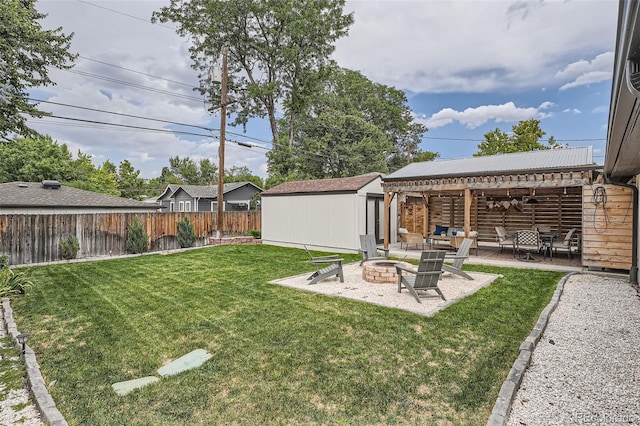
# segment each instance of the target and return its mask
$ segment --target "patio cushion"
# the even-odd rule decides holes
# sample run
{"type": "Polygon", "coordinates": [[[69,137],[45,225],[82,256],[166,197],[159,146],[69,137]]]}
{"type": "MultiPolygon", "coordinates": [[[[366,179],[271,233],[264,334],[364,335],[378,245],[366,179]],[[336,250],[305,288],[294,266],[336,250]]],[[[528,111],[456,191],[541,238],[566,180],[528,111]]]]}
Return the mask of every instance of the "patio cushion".
{"type": "Polygon", "coordinates": [[[447,226],[436,225],[436,228],[434,232],[435,235],[440,235],[442,232],[447,233],[449,229],[449,227],[447,226]]]}

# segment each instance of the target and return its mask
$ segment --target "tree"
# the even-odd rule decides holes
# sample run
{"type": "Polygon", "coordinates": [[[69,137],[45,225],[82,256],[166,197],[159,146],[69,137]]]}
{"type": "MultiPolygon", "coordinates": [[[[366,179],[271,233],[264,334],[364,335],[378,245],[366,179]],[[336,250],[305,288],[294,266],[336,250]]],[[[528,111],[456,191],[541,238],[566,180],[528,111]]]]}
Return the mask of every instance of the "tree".
{"type": "Polygon", "coordinates": [[[178,24],[178,34],[190,37],[191,44],[190,50],[194,68],[200,72],[200,92],[209,99],[218,99],[218,86],[212,82],[209,73],[224,47],[228,47],[228,94],[230,99],[229,112],[235,114],[234,125],[245,125],[250,117],[268,117],[274,142],[280,140],[276,114],[277,108],[283,107],[287,113],[288,146],[293,145],[293,132],[298,114],[304,109],[308,97],[318,89],[317,80],[312,78],[330,62],[329,56],[335,48],[333,43],[346,34],[353,20],[352,14],[343,14],[344,0],[299,0],[295,1],[265,0],[224,1],[220,0],[171,0],[170,5],[153,14],[152,21],[172,21],[178,24]]]}
{"type": "Polygon", "coordinates": [[[33,0],[1,0],[0,5],[0,118],[0,140],[13,133],[24,136],[34,136],[38,133],[26,125],[26,115],[40,117],[46,114],[29,101],[29,88],[47,86],[54,84],[49,77],[49,68],[69,69],[77,56],[69,53],[70,44],[73,34],[65,35],[60,27],[54,30],[43,30],[38,21],[46,17],[45,14],[38,13],[33,0]]]}
{"type": "Polygon", "coordinates": [[[17,138],[0,144],[0,182],[22,181],[31,182],[39,182],[43,180],[57,180],[63,182],[68,182],[76,180],[77,174],[72,156],[66,145],[58,145],[48,136],[37,136],[26,138],[17,138]]]}
{"type": "Polygon", "coordinates": [[[540,121],[536,119],[529,120],[522,120],[516,125],[512,126],[512,134],[508,134],[497,129],[488,132],[484,135],[485,141],[478,145],[478,152],[473,156],[482,156],[509,153],[559,148],[565,146],[557,143],[553,137],[549,138],[546,146],[539,140],[546,134],[540,127],[540,121]]]}
{"type": "Polygon", "coordinates": [[[170,167],[169,172],[180,181],[179,183],[194,185],[209,185],[216,180],[218,170],[216,165],[212,163],[209,159],[202,159],[197,163],[188,157],[181,158],[177,156],[169,159],[170,167]]]}
{"type": "MultiPolygon", "coordinates": [[[[419,154],[418,145],[427,127],[414,122],[405,94],[401,91],[369,80],[359,72],[336,67],[331,69],[322,85],[322,92],[309,99],[307,108],[299,116],[293,147],[274,150],[268,153],[269,175],[267,186],[283,180],[351,176],[369,172],[385,172],[395,170],[409,163],[406,156],[419,154]]],[[[286,127],[286,121],[280,124],[286,127]]]]}
{"type": "Polygon", "coordinates": [[[97,169],[91,161],[91,156],[78,151],[78,158],[73,162],[76,173],[75,179],[65,183],[69,186],[90,191],[116,196],[120,196],[121,192],[118,189],[117,173],[115,171],[115,165],[108,160],[99,167],[97,169]]]}
{"type": "Polygon", "coordinates": [[[144,179],[139,177],[140,171],[135,169],[129,161],[125,159],[119,165],[117,177],[118,187],[121,193],[121,197],[135,199],[137,200],[142,198],[145,184],[144,179]]]}
{"type": "Polygon", "coordinates": [[[238,167],[234,166],[229,169],[225,169],[225,183],[240,182],[250,182],[259,187],[263,189],[263,183],[262,179],[258,176],[252,174],[250,170],[247,166],[238,167]]]}

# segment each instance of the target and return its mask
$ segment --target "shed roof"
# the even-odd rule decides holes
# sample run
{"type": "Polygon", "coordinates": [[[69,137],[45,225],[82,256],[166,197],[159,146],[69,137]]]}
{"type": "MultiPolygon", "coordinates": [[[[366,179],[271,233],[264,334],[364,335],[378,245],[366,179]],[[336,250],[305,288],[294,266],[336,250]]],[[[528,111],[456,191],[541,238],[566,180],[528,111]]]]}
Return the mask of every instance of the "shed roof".
{"type": "Polygon", "coordinates": [[[392,173],[383,179],[386,181],[412,179],[417,178],[474,176],[494,175],[504,173],[523,173],[585,169],[594,169],[599,167],[593,163],[592,146],[586,147],[544,150],[455,159],[449,160],[440,160],[412,163],[392,173]]]}
{"type": "Polygon", "coordinates": [[[45,189],[42,183],[30,182],[12,182],[0,184],[0,207],[21,207],[72,208],[118,208],[150,210],[155,206],[138,201],[65,186],[61,186],[57,189],[45,189]]]}
{"type": "Polygon", "coordinates": [[[299,181],[292,181],[283,183],[263,192],[261,196],[280,195],[307,194],[337,193],[356,192],[369,183],[382,176],[380,173],[375,172],[357,176],[341,178],[322,179],[299,181]]]}

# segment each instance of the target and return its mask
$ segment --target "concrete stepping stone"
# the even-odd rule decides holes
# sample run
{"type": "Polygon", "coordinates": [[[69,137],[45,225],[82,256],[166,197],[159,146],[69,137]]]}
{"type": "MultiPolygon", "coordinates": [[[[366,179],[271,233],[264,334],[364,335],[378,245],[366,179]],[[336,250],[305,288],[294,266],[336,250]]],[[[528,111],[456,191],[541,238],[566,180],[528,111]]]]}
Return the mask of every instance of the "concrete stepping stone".
{"type": "Polygon", "coordinates": [[[117,394],[121,396],[125,395],[132,391],[143,387],[149,384],[159,381],[160,379],[154,376],[148,376],[140,378],[122,382],[115,383],[111,386],[117,394]]]}
{"type": "Polygon", "coordinates": [[[160,368],[157,371],[160,376],[165,377],[175,375],[188,370],[193,369],[198,367],[213,356],[203,349],[197,349],[183,356],[160,368]]]}

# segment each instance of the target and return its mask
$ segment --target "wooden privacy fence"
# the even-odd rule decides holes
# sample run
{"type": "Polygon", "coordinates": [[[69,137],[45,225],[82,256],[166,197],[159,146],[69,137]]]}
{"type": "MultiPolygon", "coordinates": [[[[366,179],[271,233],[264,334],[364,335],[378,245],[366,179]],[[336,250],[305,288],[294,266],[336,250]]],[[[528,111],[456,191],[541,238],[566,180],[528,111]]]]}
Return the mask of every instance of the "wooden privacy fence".
{"type": "MultiPolygon", "coordinates": [[[[145,231],[150,236],[149,251],[156,251],[179,248],[177,241],[177,223],[186,216],[193,224],[197,239],[194,246],[202,246],[208,244],[208,239],[217,232],[217,212],[159,213],[106,213],[84,214],[38,214],[24,215],[20,214],[0,215],[0,255],[9,255],[10,264],[27,264],[60,260],[59,245],[61,239],[73,234],[78,240],[80,245],[79,258],[125,254],[128,228],[136,216],[143,223],[145,231]]],[[[223,223],[225,235],[242,235],[253,229],[261,230],[261,211],[253,212],[224,212],[223,223]]]]}

